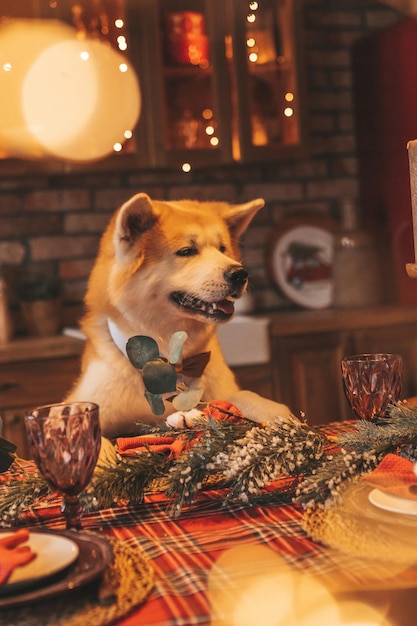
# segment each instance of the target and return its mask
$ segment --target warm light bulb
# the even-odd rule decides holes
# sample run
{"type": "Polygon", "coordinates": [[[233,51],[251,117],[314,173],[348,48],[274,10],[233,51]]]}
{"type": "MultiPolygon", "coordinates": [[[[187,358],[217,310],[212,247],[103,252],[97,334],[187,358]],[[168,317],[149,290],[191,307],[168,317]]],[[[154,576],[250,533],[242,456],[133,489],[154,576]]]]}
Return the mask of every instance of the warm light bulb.
{"type": "Polygon", "coordinates": [[[182,171],[186,173],[190,172],[192,168],[190,163],[186,162],[184,163],[183,163],[181,167],[182,171]]]}
{"type": "Polygon", "coordinates": [[[141,102],[138,81],[133,69],[118,52],[98,40],[78,40],[76,30],[52,20],[16,20],[9,25],[0,27],[0,65],[10,64],[14,71],[0,73],[0,93],[8,95],[0,100],[0,150],[14,156],[33,158],[52,156],[75,161],[88,161],[102,158],[115,150],[114,146],[123,145],[125,130],[134,128],[139,115],[141,102]]]}

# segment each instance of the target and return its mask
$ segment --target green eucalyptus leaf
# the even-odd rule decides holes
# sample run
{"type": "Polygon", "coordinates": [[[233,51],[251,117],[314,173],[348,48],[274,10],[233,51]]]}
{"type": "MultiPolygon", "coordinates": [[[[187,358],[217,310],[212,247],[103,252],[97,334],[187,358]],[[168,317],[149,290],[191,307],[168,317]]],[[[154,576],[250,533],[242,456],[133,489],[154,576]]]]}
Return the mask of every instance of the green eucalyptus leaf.
{"type": "Polygon", "coordinates": [[[145,396],[152,410],[155,415],[163,415],[165,411],[165,406],[161,394],[153,394],[145,390],[145,396]]]}
{"type": "Polygon", "coordinates": [[[137,369],[143,369],[146,363],[149,361],[158,359],[159,355],[159,350],[158,345],[155,340],[147,336],[134,336],[128,339],[126,347],[127,354],[130,361],[137,369]]]}
{"type": "Polygon", "coordinates": [[[184,344],[188,337],[188,334],[184,331],[176,331],[172,336],[169,344],[168,359],[170,363],[175,364],[179,362],[181,358],[184,344]]]}
{"type": "Polygon", "coordinates": [[[174,367],[170,364],[159,359],[159,360],[148,361],[143,369],[142,375],[145,388],[150,392],[154,394],[162,394],[168,392],[172,392],[176,390],[177,374],[174,367]]]}
{"type": "Polygon", "coordinates": [[[180,393],[174,398],[172,403],[174,408],[178,411],[187,411],[195,407],[200,401],[202,397],[203,393],[203,389],[199,388],[195,388],[190,390],[190,389],[180,393]]]}

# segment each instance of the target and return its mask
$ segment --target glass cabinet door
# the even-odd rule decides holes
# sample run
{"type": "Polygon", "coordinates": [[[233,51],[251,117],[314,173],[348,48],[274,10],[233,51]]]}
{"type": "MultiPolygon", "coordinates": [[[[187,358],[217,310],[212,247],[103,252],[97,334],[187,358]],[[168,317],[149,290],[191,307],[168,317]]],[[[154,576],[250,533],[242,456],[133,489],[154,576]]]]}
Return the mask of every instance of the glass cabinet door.
{"type": "Polygon", "coordinates": [[[223,33],[225,18],[225,3],[221,0],[141,0],[138,7],[139,19],[134,21],[141,30],[139,36],[142,42],[137,54],[140,65],[139,75],[144,77],[147,86],[144,90],[144,116],[149,117],[145,128],[150,161],[156,166],[161,165],[187,167],[232,161],[229,126],[230,112],[230,89],[225,61],[225,43],[223,33]]]}
{"type": "Polygon", "coordinates": [[[301,78],[301,64],[297,56],[299,49],[297,42],[298,27],[297,16],[293,0],[232,0],[230,7],[231,18],[229,51],[228,55],[234,78],[233,104],[235,124],[233,130],[233,159],[246,161],[270,158],[277,155],[288,156],[300,149],[304,141],[301,109],[302,101],[301,78]]]}

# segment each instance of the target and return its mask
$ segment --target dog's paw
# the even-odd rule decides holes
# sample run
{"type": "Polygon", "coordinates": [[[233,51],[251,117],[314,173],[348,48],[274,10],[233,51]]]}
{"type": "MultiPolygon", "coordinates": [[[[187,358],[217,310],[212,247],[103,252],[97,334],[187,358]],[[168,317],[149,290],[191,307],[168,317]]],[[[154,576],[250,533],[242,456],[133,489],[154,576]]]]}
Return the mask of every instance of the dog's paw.
{"type": "Polygon", "coordinates": [[[248,390],[240,390],[227,399],[238,408],[244,417],[258,423],[274,421],[278,418],[282,418],[290,422],[297,419],[288,406],[268,399],[248,390]]]}

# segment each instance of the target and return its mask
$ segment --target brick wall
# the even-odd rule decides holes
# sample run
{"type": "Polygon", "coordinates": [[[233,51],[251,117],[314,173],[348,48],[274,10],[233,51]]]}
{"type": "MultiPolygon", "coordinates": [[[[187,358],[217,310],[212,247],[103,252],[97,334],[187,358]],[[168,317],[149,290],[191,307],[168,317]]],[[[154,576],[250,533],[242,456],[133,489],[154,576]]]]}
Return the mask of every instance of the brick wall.
{"type": "MultiPolygon", "coordinates": [[[[351,85],[350,52],[352,44],[359,38],[373,30],[392,24],[403,16],[382,4],[365,0],[305,0],[303,9],[307,92],[307,114],[311,149],[307,158],[295,161],[197,171],[190,174],[157,171],[72,174],[15,176],[0,175],[0,260],[12,286],[21,272],[27,266],[58,274],[63,281],[65,303],[77,305],[82,299],[88,274],[95,256],[100,235],[112,212],[134,192],[145,191],[155,198],[173,199],[183,197],[218,199],[238,202],[261,196],[267,201],[267,206],[256,218],[244,239],[243,256],[251,275],[252,287],[259,310],[291,307],[289,303],[273,286],[265,267],[265,247],[272,229],[283,217],[299,211],[311,211],[337,218],[340,199],[346,195],[357,197],[358,187],[351,85]]],[[[76,305],[69,315],[69,322],[75,322],[79,309],[76,305]]]]}

